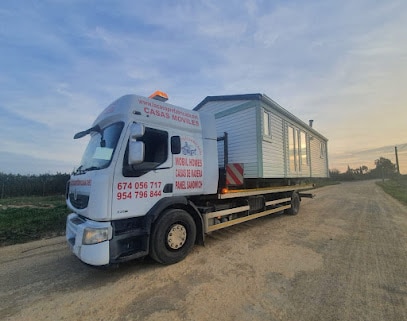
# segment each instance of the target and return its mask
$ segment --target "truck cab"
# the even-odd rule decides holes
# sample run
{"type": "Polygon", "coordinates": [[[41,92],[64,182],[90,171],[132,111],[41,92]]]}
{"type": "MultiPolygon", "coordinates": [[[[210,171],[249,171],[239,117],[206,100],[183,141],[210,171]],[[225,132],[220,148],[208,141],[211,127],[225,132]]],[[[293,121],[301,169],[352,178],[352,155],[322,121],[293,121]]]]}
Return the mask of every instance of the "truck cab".
{"type": "Polygon", "coordinates": [[[66,238],[74,254],[84,262],[93,265],[105,265],[121,262],[150,254],[157,260],[166,263],[173,263],[183,258],[188,252],[195,242],[203,241],[203,221],[200,213],[188,199],[194,195],[216,194],[218,181],[217,146],[214,116],[181,108],[154,99],[133,95],[126,95],[113,102],[99,115],[90,128],[76,134],[74,139],[90,138],[79,167],[73,172],[67,188],[67,206],[73,212],[67,217],[66,238]],[[155,241],[151,242],[153,236],[155,241]]]}

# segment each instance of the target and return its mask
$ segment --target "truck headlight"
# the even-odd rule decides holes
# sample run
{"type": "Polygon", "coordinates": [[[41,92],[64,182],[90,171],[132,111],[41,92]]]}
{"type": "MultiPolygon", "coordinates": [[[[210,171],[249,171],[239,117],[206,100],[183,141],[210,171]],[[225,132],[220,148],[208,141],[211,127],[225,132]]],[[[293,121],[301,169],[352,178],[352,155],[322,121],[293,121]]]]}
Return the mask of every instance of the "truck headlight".
{"type": "Polygon", "coordinates": [[[82,243],[85,245],[96,244],[101,242],[106,241],[109,239],[109,233],[108,228],[90,228],[88,227],[84,229],[82,243]]]}

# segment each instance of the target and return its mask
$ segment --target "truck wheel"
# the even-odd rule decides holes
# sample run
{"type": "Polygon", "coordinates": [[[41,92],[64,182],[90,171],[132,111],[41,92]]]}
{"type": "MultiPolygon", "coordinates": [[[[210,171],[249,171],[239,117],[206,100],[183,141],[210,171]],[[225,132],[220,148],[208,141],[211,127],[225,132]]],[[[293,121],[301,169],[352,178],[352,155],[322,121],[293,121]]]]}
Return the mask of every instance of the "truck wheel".
{"type": "Polygon", "coordinates": [[[291,208],[287,209],[286,212],[287,214],[292,215],[296,215],[299,213],[300,207],[300,198],[298,193],[294,191],[291,196],[291,208]]]}
{"type": "Polygon", "coordinates": [[[178,209],[170,209],[162,213],[162,214],[156,221],[152,229],[152,233],[150,237],[150,256],[156,261],[163,264],[174,264],[184,259],[193,247],[196,239],[196,226],[194,220],[186,211],[178,209]]]}

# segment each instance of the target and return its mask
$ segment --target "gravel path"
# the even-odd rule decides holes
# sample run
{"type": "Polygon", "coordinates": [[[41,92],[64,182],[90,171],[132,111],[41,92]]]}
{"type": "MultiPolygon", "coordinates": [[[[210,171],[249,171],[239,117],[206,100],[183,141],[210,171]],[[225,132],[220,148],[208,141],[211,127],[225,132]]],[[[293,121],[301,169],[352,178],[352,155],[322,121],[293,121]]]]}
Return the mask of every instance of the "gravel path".
{"type": "Polygon", "coordinates": [[[193,321],[218,320],[285,320],[402,321],[407,320],[407,208],[387,195],[372,181],[345,183],[316,190],[316,199],[303,199],[299,216],[270,216],[215,232],[208,236],[205,247],[197,246],[185,260],[173,266],[161,266],[148,259],[126,263],[115,270],[99,270],[84,265],[70,253],[63,237],[0,248],[0,320],[92,320],[189,320],[193,321]]]}

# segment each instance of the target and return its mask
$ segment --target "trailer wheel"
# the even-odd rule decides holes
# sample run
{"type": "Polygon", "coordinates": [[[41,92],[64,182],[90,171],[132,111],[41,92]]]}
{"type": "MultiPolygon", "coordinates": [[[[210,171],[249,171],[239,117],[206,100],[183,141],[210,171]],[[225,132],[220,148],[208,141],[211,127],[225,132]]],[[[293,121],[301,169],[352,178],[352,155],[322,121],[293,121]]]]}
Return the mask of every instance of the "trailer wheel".
{"type": "Polygon", "coordinates": [[[292,215],[296,215],[299,213],[300,207],[300,198],[298,193],[294,191],[291,196],[291,208],[287,209],[286,212],[287,214],[292,215]]]}
{"type": "Polygon", "coordinates": [[[174,264],[184,259],[193,247],[196,239],[196,226],[194,220],[186,211],[178,209],[169,209],[160,216],[154,224],[150,238],[150,257],[156,261],[163,264],[174,264]]]}

